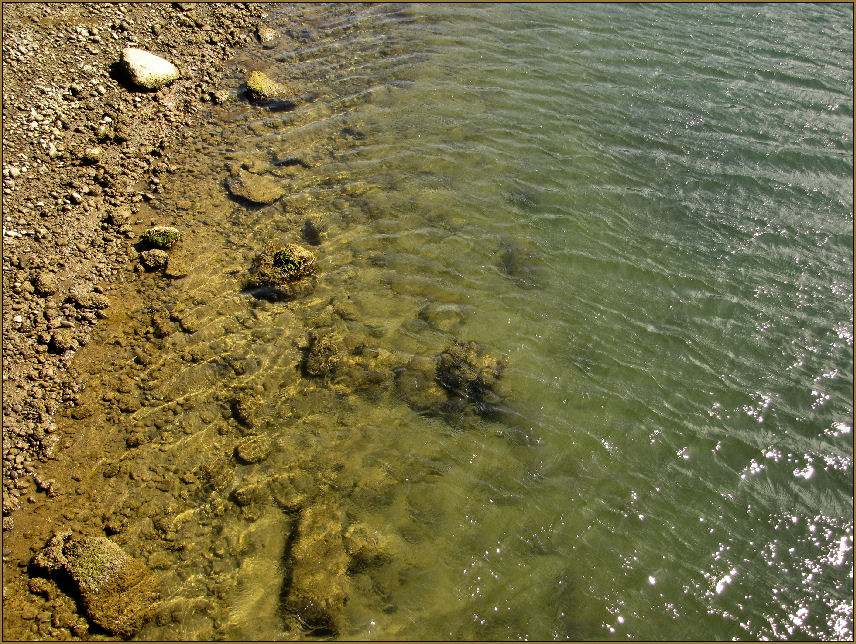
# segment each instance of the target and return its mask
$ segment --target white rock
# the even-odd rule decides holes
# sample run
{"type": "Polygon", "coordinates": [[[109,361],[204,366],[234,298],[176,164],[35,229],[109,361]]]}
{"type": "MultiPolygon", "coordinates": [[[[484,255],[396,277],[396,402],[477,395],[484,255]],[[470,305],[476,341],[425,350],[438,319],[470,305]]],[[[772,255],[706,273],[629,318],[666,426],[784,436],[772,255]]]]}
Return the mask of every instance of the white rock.
{"type": "Polygon", "coordinates": [[[123,49],[121,56],[121,62],[127,70],[132,81],[139,86],[149,89],[157,89],[179,78],[179,71],[173,64],[163,58],[141,49],[130,47],[123,49]]]}

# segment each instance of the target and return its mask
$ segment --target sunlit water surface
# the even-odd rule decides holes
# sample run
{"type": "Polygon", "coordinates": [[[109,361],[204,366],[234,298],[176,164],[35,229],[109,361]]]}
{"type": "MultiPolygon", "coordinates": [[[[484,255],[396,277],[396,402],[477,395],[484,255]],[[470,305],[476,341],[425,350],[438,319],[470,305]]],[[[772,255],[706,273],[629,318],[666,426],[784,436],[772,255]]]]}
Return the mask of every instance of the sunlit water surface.
{"type": "Polygon", "coordinates": [[[235,92],[250,68],[301,91],[296,109],[277,110],[236,100],[211,108],[210,120],[171,161],[180,171],[141,217],[180,227],[189,276],[173,281],[148,276],[102,344],[92,343],[80,355],[110,388],[141,397],[142,407],[121,412],[121,431],[141,438],[119,458],[120,475],[102,483],[113,539],[160,571],[167,607],[137,635],[140,639],[271,639],[307,636],[287,613],[288,583],[301,575],[300,533],[314,528],[340,546],[303,553],[329,557],[319,583],[346,597],[336,636],[347,639],[680,639],[853,638],[853,92],[852,7],[848,5],[695,5],[416,5],[273,7],[269,23],[283,38],[273,47],[246,50],[228,71],[235,92]],[[475,341],[508,360],[500,415],[414,408],[399,380],[403,370],[442,352],[458,340],[475,341]],[[300,242],[316,252],[321,269],[315,291],[291,302],[268,302],[242,289],[253,259],[268,243],[300,242]],[[229,197],[223,179],[240,170],[275,179],[285,195],[271,205],[252,208],[229,197]],[[332,329],[342,355],[338,373],[310,378],[301,371],[310,333],[332,329]],[[377,536],[383,556],[358,561],[341,540],[355,525],[377,536]],[[247,464],[233,454],[246,435],[263,436],[271,453],[247,464]],[[298,513],[278,497],[283,479],[301,491],[298,513]],[[315,247],[306,242],[306,220],[323,232],[315,247]],[[360,363],[355,375],[341,376],[350,359],[360,363]],[[105,346],[120,356],[104,368],[105,346]]]}

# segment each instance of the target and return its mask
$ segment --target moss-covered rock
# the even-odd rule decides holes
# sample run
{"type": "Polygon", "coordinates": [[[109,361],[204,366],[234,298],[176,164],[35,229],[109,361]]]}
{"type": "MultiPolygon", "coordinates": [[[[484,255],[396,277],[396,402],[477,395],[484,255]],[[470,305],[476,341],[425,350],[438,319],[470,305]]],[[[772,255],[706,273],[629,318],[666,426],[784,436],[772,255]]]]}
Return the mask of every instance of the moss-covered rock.
{"type": "Polygon", "coordinates": [[[86,614],[93,623],[114,634],[124,638],[130,637],[138,631],[153,612],[160,597],[160,586],[156,575],[138,560],[128,555],[117,545],[105,537],[89,537],[73,538],[69,531],[54,536],[43,550],[36,555],[32,562],[34,566],[53,574],[67,574],[75,584],[80,595],[86,614]]]}
{"type": "Polygon", "coordinates": [[[251,71],[248,76],[246,81],[247,93],[249,99],[253,101],[284,100],[291,100],[294,94],[286,85],[272,80],[264,73],[260,71],[251,71]]]}
{"type": "Polygon", "coordinates": [[[158,225],[150,228],[142,235],[142,241],[152,247],[165,250],[169,249],[179,241],[181,236],[179,230],[173,227],[167,226],[162,226],[158,225]]]}
{"type": "Polygon", "coordinates": [[[475,407],[476,412],[482,415],[490,414],[507,394],[504,387],[499,380],[507,366],[508,360],[506,356],[496,357],[490,354],[486,346],[476,342],[465,342],[457,341],[437,357],[436,376],[440,385],[453,395],[469,402],[475,407]]]}
{"type": "Polygon", "coordinates": [[[314,276],[317,271],[316,257],[312,252],[296,244],[290,244],[284,247],[271,246],[264,250],[256,260],[247,285],[251,289],[263,289],[274,299],[286,299],[307,294],[314,288],[314,276]]]}

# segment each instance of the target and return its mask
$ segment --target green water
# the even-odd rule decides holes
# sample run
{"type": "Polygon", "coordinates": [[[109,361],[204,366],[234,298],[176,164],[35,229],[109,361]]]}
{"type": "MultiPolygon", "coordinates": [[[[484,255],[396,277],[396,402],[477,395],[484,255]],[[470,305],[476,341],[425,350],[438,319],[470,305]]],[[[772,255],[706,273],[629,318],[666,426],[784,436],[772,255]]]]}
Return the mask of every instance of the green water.
{"type": "Polygon", "coordinates": [[[141,639],[277,639],[309,636],[289,610],[289,581],[333,605],[341,639],[852,639],[853,630],[853,18],[851,5],[437,5],[272,8],[270,25],[285,36],[275,48],[244,51],[228,73],[235,91],[249,68],[300,88],[306,98],[292,111],[273,111],[239,100],[212,108],[210,120],[171,161],[180,172],[140,217],[181,227],[189,275],[176,281],[146,276],[109,340],[85,348],[105,384],[143,401],[139,409],[102,416],[116,436],[119,472],[98,495],[98,512],[122,526],[112,538],[159,569],[167,607],[137,635],[141,639]],[[492,358],[508,357],[496,413],[480,415],[474,405],[418,408],[409,397],[403,380],[459,340],[481,342],[492,358]],[[321,268],[314,292],[287,303],[262,300],[242,288],[254,256],[271,243],[303,243],[317,254],[321,268]],[[270,206],[250,207],[229,197],[223,179],[239,170],[275,178],[286,194],[270,206]],[[310,377],[301,369],[312,334],[329,333],[339,350],[339,366],[326,376],[310,377]],[[233,454],[246,436],[262,436],[270,454],[247,464],[233,454]],[[354,553],[354,530],[374,535],[375,556],[354,553]],[[307,218],[325,232],[318,246],[308,246],[302,233],[307,218]],[[123,436],[143,436],[124,453],[123,436]],[[294,156],[304,165],[272,165],[294,156]]]}

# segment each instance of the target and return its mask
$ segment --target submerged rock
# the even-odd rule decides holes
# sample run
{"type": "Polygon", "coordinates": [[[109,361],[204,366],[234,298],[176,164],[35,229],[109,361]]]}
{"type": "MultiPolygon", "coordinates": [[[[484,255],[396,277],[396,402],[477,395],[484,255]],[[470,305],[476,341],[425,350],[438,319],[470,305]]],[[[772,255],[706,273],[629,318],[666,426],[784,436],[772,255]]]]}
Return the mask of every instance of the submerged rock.
{"type": "Polygon", "coordinates": [[[121,57],[121,63],[127,71],[132,82],[141,87],[153,90],[164,86],[179,78],[179,71],[173,64],[161,57],[139,48],[129,47],[122,50],[121,57]]]}
{"type": "Polygon", "coordinates": [[[260,71],[251,71],[248,76],[246,83],[249,100],[256,101],[283,100],[292,98],[293,92],[285,85],[272,80],[267,75],[260,71]]]}
{"type": "Polygon", "coordinates": [[[266,205],[275,202],[285,194],[284,188],[276,181],[270,177],[261,176],[241,170],[236,175],[226,179],[225,184],[229,192],[233,196],[250,202],[254,204],[266,205]]]}
{"type": "Polygon", "coordinates": [[[547,283],[548,271],[542,263],[538,254],[535,250],[526,248],[521,244],[514,242],[503,242],[498,249],[498,266],[500,270],[522,288],[542,288],[547,283]]]}
{"type": "Polygon", "coordinates": [[[271,443],[266,437],[258,435],[253,435],[245,438],[238,442],[235,449],[235,454],[240,461],[247,464],[251,464],[260,462],[266,459],[269,455],[271,451],[271,443]]]}
{"type": "Polygon", "coordinates": [[[335,637],[341,629],[345,604],[350,590],[350,581],[347,573],[351,559],[344,547],[340,510],[321,504],[314,504],[301,510],[296,529],[286,557],[287,575],[281,594],[281,606],[286,616],[294,619],[307,635],[335,637]]]}
{"type": "Polygon", "coordinates": [[[92,622],[104,629],[123,638],[129,638],[139,630],[152,613],[160,596],[160,587],[157,577],[140,561],[128,555],[117,545],[105,537],[89,537],[73,538],[70,531],[54,536],[43,550],[33,558],[33,565],[53,574],[67,574],[75,584],[87,615],[92,622]]]}
{"type": "Polygon", "coordinates": [[[166,251],[159,249],[150,249],[152,250],[143,251],[140,255],[141,263],[146,270],[150,271],[163,270],[167,265],[170,257],[166,251]]]}
{"type": "Polygon", "coordinates": [[[464,342],[458,341],[438,356],[436,370],[437,381],[449,392],[473,405],[477,413],[488,416],[507,395],[504,387],[499,380],[507,366],[508,360],[506,356],[497,358],[490,354],[486,346],[476,342],[464,342]]]}
{"type": "Polygon", "coordinates": [[[262,289],[273,299],[286,299],[310,293],[315,285],[314,276],[317,271],[316,257],[312,252],[296,244],[290,244],[284,247],[270,245],[256,260],[247,285],[251,289],[262,289]]]}
{"type": "Polygon", "coordinates": [[[324,376],[328,375],[335,370],[340,361],[339,348],[331,334],[316,333],[314,331],[310,336],[310,342],[303,365],[304,374],[310,376],[324,376]]]}

